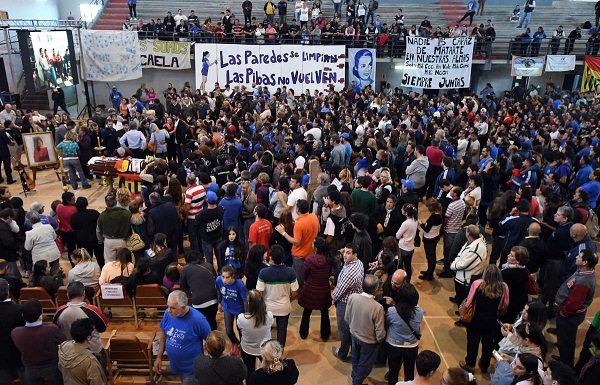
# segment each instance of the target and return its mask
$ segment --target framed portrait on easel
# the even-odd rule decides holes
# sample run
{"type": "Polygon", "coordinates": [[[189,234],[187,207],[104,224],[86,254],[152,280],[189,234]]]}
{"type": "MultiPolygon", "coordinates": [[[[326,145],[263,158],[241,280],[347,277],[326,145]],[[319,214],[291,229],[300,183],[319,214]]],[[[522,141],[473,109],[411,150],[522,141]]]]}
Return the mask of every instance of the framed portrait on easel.
{"type": "Polygon", "coordinates": [[[39,132],[22,134],[26,156],[29,167],[33,169],[44,166],[51,165],[55,165],[58,161],[58,159],[54,143],[52,132],[39,132]]]}

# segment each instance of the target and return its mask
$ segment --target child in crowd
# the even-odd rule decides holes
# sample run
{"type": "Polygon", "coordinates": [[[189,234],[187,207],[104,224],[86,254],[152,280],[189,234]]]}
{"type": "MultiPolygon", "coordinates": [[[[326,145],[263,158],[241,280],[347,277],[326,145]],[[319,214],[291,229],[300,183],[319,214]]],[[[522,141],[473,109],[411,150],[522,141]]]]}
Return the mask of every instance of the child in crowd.
{"type": "Polygon", "coordinates": [[[519,21],[520,15],[521,13],[520,6],[518,3],[513,10],[510,19],[512,21],[519,21]]]}
{"type": "Polygon", "coordinates": [[[215,285],[217,289],[217,294],[220,300],[219,311],[224,313],[224,321],[227,335],[232,344],[231,351],[231,355],[235,354],[240,342],[233,329],[233,320],[240,314],[244,312],[244,300],[249,293],[241,279],[236,279],[236,270],[232,265],[227,265],[222,268],[221,276],[217,277],[215,285]]]}

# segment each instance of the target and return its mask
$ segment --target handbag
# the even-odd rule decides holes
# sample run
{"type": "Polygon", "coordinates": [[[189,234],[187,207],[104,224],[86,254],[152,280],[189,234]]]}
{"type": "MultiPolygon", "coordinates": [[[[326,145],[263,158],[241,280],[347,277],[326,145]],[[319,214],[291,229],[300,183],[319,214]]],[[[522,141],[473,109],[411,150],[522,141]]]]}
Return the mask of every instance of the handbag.
{"type": "Polygon", "coordinates": [[[416,234],[414,240],[414,245],[415,247],[419,247],[421,246],[421,242],[420,231],[417,227],[416,234]]]}
{"type": "Polygon", "coordinates": [[[460,320],[465,323],[470,323],[473,318],[475,311],[476,307],[475,302],[473,300],[469,306],[467,306],[467,302],[468,298],[465,298],[461,303],[458,310],[460,316],[460,320]]]}
{"type": "Polygon", "coordinates": [[[531,295],[537,295],[539,292],[539,286],[534,276],[535,275],[529,275],[525,287],[526,294],[531,295]]]}
{"type": "Polygon", "coordinates": [[[155,153],[156,151],[157,144],[156,141],[156,136],[154,139],[154,143],[151,142],[153,141],[148,141],[147,146],[147,148],[150,152],[155,153]]]}
{"type": "Polygon", "coordinates": [[[144,248],[145,244],[144,242],[138,234],[134,232],[132,232],[132,234],[127,238],[126,242],[126,246],[130,251],[135,252],[133,251],[138,251],[144,248]]]}

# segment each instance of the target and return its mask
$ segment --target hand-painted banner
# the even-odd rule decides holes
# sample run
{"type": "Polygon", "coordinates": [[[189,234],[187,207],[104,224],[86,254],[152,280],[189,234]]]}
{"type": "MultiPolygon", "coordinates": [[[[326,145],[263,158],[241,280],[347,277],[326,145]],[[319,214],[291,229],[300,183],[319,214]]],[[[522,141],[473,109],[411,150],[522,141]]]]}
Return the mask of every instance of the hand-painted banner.
{"type": "Polygon", "coordinates": [[[529,57],[513,56],[512,60],[512,64],[511,71],[512,76],[523,76],[534,77],[541,76],[543,72],[544,64],[544,56],[536,57],[529,57]]]}
{"type": "Polygon", "coordinates": [[[361,90],[370,84],[372,89],[375,88],[373,84],[376,78],[376,53],[375,49],[349,48],[348,53],[349,58],[348,62],[351,67],[348,74],[349,83],[355,81],[361,90]]]}
{"type": "Polygon", "coordinates": [[[191,68],[190,51],[191,46],[189,42],[150,40],[139,40],[142,68],[154,68],[176,70],[191,68]]]}
{"type": "Polygon", "coordinates": [[[111,82],[137,79],[142,77],[142,68],[140,56],[140,47],[137,32],[131,31],[111,31],[89,30],[81,30],[81,63],[83,70],[83,75],[86,80],[111,82]]]}
{"type": "Polygon", "coordinates": [[[575,69],[575,65],[576,57],[575,55],[548,55],[546,58],[546,67],[545,72],[562,72],[571,71],[575,69]]]}
{"type": "Polygon", "coordinates": [[[252,88],[253,81],[257,86],[266,87],[272,92],[284,86],[295,91],[296,95],[307,90],[325,90],[332,86],[337,92],[345,88],[345,46],[258,45],[254,46],[225,44],[195,44],[195,64],[197,89],[212,90],[215,82],[219,82],[221,87],[227,84],[232,85],[245,85],[248,89],[252,88]]]}
{"type": "Polygon", "coordinates": [[[470,86],[471,76],[472,56],[475,39],[470,37],[445,38],[433,39],[418,37],[406,37],[406,43],[407,47],[404,72],[402,78],[402,85],[408,87],[442,89],[465,88],[470,86]]]}
{"type": "Polygon", "coordinates": [[[590,56],[585,56],[585,63],[581,88],[581,92],[594,92],[596,98],[600,98],[600,57],[590,56]]]}

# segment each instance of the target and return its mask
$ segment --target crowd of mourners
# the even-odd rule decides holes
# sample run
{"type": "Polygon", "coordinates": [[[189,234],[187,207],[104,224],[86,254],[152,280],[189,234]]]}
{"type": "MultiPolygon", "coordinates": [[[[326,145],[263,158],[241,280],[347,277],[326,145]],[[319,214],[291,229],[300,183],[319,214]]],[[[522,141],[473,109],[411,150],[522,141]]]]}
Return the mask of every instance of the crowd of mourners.
{"type": "MultiPolygon", "coordinates": [[[[440,356],[428,350],[419,351],[424,313],[414,282],[453,279],[456,294],[449,298],[448,309],[461,308],[455,326],[466,327],[466,356],[459,366],[443,372],[442,383],[466,385],[493,368],[491,384],[592,384],[600,370],[600,312],[594,317],[576,363],[576,336],[595,295],[597,254],[594,239],[599,229],[597,203],[600,192],[598,117],[600,105],[593,94],[522,86],[497,94],[490,83],[480,92],[466,91],[427,96],[393,87],[295,92],[291,89],[243,88],[217,85],[206,93],[170,85],[159,95],[143,83],[135,95],[125,99],[114,86],[107,115],[98,109],[87,122],[59,121],[51,114],[44,120],[33,111],[22,112],[17,126],[10,104],[0,114],[6,127],[0,137],[16,138],[22,125],[35,123],[33,130],[53,132],[58,151],[68,163],[73,188],[94,183],[87,164],[99,142],[108,156],[150,159],[140,173],[141,189],[135,198],[123,187],[105,195],[106,210],[89,210],[87,199],[67,191],[47,209],[37,201],[27,208],[6,186],[0,187],[0,305],[6,308],[0,339],[14,350],[2,349],[2,375],[11,379],[15,368],[24,367],[26,385],[45,377],[52,383],[89,384],[74,372],[96,370],[99,382],[104,381],[105,354],[98,340],[108,321],[99,309],[85,303],[103,283],[122,284],[126,292],[134,296],[138,285],[159,284],[168,296],[154,371],[161,374],[163,351],[168,353],[171,372],[180,375],[184,384],[209,383],[294,384],[299,373],[294,360],[283,358],[293,300],[303,309],[299,329],[300,339],[308,338],[312,311],[320,312],[319,334],[324,342],[332,337],[328,310],[334,305],[339,342],[332,350],[333,357],[352,364],[351,383],[361,385],[375,366],[388,366],[387,383],[396,385],[402,365],[405,383],[428,384],[440,363],[440,356]],[[9,294],[18,300],[25,276],[32,287],[42,287],[53,297],[64,283],[70,302],[54,316],[55,326],[41,323],[41,305],[34,299],[19,307],[8,302],[9,294]],[[413,274],[412,257],[423,246],[428,268],[413,274]],[[64,248],[73,266],[65,277],[58,262],[64,248]],[[548,357],[548,335],[555,333],[559,356],[548,357]],[[230,355],[224,353],[227,339],[230,355]]],[[[5,157],[11,144],[0,139],[0,156],[5,157]]]]}

